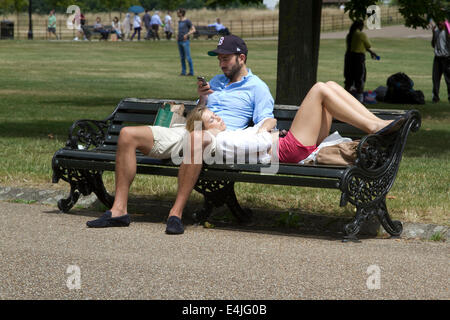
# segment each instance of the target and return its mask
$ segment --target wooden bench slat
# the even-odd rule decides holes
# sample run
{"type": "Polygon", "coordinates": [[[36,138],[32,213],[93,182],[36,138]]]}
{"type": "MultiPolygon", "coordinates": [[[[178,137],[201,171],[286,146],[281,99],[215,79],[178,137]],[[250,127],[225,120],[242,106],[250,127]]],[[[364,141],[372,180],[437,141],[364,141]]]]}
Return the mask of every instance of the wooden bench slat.
{"type": "Polygon", "coordinates": [[[154,122],[156,115],[157,114],[145,114],[125,113],[120,112],[115,114],[114,121],[117,122],[129,122],[141,124],[146,125],[152,125],[154,122]]]}

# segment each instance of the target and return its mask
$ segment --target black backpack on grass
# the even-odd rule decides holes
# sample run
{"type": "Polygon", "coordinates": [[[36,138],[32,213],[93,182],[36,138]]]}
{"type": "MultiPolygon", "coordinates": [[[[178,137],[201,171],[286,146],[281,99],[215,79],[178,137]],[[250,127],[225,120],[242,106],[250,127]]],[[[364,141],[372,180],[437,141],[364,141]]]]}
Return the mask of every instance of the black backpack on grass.
{"type": "Polygon", "coordinates": [[[384,101],[390,103],[397,103],[420,104],[425,104],[424,95],[422,91],[413,89],[414,83],[408,76],[404,73],[399,72],[388,77],[387,82],[387,91],[385,96],[384,101]]]}

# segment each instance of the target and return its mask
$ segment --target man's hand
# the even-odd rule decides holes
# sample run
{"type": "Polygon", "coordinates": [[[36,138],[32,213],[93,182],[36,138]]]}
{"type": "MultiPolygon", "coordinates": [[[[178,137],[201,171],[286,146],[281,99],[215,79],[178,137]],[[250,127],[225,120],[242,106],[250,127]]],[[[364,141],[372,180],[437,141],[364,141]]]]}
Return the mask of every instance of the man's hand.
{"type": "Polygon", "coordinates": [[[204,87],[202,81],[199,80],[197,83],[198,87],[198,89],[197,89],[200,100],[199,102],[205,105],[209,94],[212,94],[214,91],[210,89],[209,81],[204,87]]]}
{"type": "Polygon", "coordinates": [[[265,120],[259,128],[258,127],[257,133],[265,132],[269,132],[276,127],[277,120],[274,118],[269,118],[265,120]]]}

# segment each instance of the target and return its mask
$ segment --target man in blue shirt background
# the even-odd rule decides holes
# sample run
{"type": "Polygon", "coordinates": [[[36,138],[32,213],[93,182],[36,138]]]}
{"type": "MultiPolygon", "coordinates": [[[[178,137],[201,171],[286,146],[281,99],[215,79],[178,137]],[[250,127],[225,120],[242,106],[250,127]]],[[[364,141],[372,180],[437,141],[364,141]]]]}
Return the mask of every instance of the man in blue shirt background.
{"type": "Polygon", "coordinates": [[[163,25],[161,20],[159,16],[159,11],[156,11],[151,18],[150,24],[152,31],[152,36],[153,40],[157,39],[160,40],[159,33],[159,28],[160,24],[161,26],[163,25]]]}
{"type": "MultiPolygon", "coordinates": [[[[215,27],[216,30],[218,34],[223,35],[228,35],[230,34],[228,28],[227,28],[222,24],[221,23],[220,18],[217,18],[215,23],[207,25],[210,27],[215,27]]],[[[210,36],[207,37],[210,38],[210,36]]]]}
{"type": "MultiPolygon", "coordinates": [[[[217,56],[223,74],[213,77],[210,82],[203,86],[200,80],[198,84],[199,104],[205,104],[222,119],[230,130],[243,129],[252,124],[260,124],[263,131],[265,120],[274,118],[273,111],[274,101],[267,85],[246,67],[246,63],[248,51],[245,42],[237,36],[231,35],[219,38],[218,48],[207,53],[212,56],[217,56]]],[[[167,153],[167,148],[175,150],[175,146],[181,144],[186,130],[182,128],[167,128],[155,126],[140,126],[136,127],[125,127],[121,130],[118,142],[115,173],[116,179],[115,197],[113,207],[100,218],[86,223],[90,227],[129,226],[130,218],[127,212],[127,206],[129,189],[136,173],[136,149],[147,155],[161,159],[170,158],[171,150],[167,153]]],[[[176,200],[170,211],[167,223],[166,234],[182,234],[184,230],[181,220],[183,210],[201,171],[202,163],[197,164],[190,160],[190,163],[181,163],[178,176],[178,188],[176,200]]]]}

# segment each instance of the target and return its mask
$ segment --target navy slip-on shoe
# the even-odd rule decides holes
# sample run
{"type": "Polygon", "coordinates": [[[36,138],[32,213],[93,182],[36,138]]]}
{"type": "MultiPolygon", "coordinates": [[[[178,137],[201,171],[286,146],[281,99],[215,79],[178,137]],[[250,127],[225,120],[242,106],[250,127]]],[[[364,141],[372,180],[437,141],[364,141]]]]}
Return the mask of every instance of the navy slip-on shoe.
{"type": "Polygon", "coordinates": [[[184,227],[181,221],[181,219],[175,216],[170,216],[167,221],[166,234],[183,234],[184,232],[184,227]]]}
{"type": "Polygon", "coordinates": [[[117,227],[125,227],[129,226],[130,222],[130,216],[127,214],[122,216],[116,217],[112,217],[111,215],[111,211],[106,211],[100,218],[93,220],[87,222],[86,225],[91,228],[96,228],[117,227]]]}
{"type": "Polygon", "coordinates": [[[406,120],[406,117],[402,116],[393,121],[388,125],[383,128],[374,134],[381,135],[387,135],[393,133],[397,131],[402,127],[406,120]]]}

